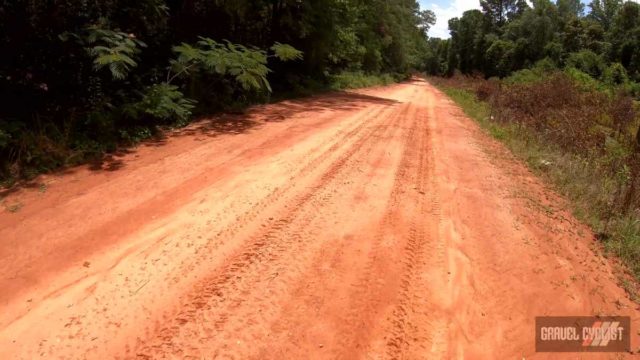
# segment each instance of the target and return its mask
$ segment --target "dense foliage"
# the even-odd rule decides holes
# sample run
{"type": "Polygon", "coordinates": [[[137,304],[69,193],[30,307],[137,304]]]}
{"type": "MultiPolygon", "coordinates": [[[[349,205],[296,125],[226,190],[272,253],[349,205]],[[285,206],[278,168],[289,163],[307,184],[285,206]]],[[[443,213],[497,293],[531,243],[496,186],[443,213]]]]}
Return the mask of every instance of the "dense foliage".
{"type": "Polygon", "coordinates": [[[272,92],[287,93],[324,84],[334,78],[342,80],[386,73],[405,74],[424,67],[427,59],[427,31],[435,20],[432,12],[419,10],[416,0],[139,0],[70,0],[52,1],[0,0],[0,43],[4,51],[0,61],[0,94],[4,102],[0,110],[0,178],[17,178],[60,166],[78,162],[114,149],[124,141],[135,141],[151,135],[158,125],[184,125],[196,114],[267,99],[272,92]]]}
{"type": "Polygon", "coordinates": [[[431,39],[429,70],[432,74],[452,74],[456,69],[465,74],[481,73],[488,77],[494,76],[505,77],[518,70],[529,68],[542,61],[549,68],[572,68],[606,82],[617,84],[640,81],[640,5],[634,2],[618,0],[593,0],[587,8],[578,0],[532,0],[531,5],[521,0],[482,0],[481,5],[482,10],[468,10],[461,17],[449,20],[451,38],[446,40],[431,39]]]}

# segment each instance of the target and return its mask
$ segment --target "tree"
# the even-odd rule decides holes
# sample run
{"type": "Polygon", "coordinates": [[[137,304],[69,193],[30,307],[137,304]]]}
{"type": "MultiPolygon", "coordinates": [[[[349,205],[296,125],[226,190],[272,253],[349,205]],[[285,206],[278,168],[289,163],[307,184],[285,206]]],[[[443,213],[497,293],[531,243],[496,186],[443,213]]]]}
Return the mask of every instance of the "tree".
{"type": "Polygon", "coordinates": [[[511,41],[516,45],[513,56],[513,65],[517,68],[529,67],[539,60],[548,56],[557,60],[558,55],[553,51],[554,47],[548,47],[549,44],[556,42],[556,33],[558,32],[559,24],[557,7],[550,0],[533,0],[533,7],[526,10],[522,15],[505,26],[503,37],[511,41]]]}
{"type": "Polygon", "coordinates": [[[484,54],[485,50],[483,25],[484,21],[483,14],[478,10],[470,10],[463,13],[463,15],[460,19],[456,18],[449,21],[449,27],[451,34],[451,38],[450,51],[455,52],[455,66],[464,73],[470,73],[484,70],[484,54]]]}
{"type": "Polygon", "coordinates": [[[556,5],[558,9],[558,12],[561,17],[566,19],[571,18],[578,18],[583,16],[585,7],[580,0],[557,0],[556,5]]]}
{"type": "Polygon", "coordinates": [[[425,34],[428,33],[429,29],[436,23],[436,17],[435,13],[431,10],[423,10],[419,12],[419,22],[418,26],[422,29],[425,34]]]}
{"type": "Polygon", "coordinates": [[[589,5],[591,11],[589,16],[601,24],[605,30],[605,32],[609,30],[617,13],[622,6],[624,0],[593,0],[589,5]]]}
{"type": "Polygon", "coordinates": [[[502,27],[507,21],[523,13],[528,6],[525,0],[481,0],[480,4],[483,12],[487,17],[491,23],[498,27],[502,27]]]}
{"type": "Polygon", "coordinates": [[[623,65],[635,80],[640,80],[640,5],[633,2],[626,2],[620,8],[613,21],[610,32],[610,37],[612,46],[611,57],[611,61],[617,61],[623,65]]]}
{"type": "Polygon", "coordinates": [[[487,50],[485,55],[488,61],[491,65],[491,74],[503,77],[511,73],[514,69],[514,57],[516,46],[513,42],[497,39],[495,41],[491,41],[491,44],[487,50]]]}
{"type": "Polygon", "coordinates": [[[430,49],[427,33],[436,20],[433,12],[421,10],[416,0],[167,0],[49,1],[11,0],[0,4],[0,41],[4,50],[0,62],[0,94],[5,101],[0,114],[0,179],[9,173],[20,177],[23,165],[45,170],[49,163],[64,164],[67,158],[82,159],[85,147],[93,155],[115,148],[119,140],[139,139],[152,133],[156,125],[189,122],[191,112],[204,113],[266,100],[270,91],[288,93],[304,89],[309,83],[324,84],[341,72],[396,73],[406,76],[413,70],[423,70],[428,64],[436,70],[444,63],[432,56],[446,56],[447,42],[436,45],[438,49],[430,49]],[[172,73],[167,80],[167,66],[176,49],[185,50],[180,55],[196,55],[183,64],[177,58],[172,64],[172,73]],[[304,59],[283,63],[282,57],[294,53],[293,48],[304,53],[304,59]],[[54,143],[62,150],[56,154],[42,150],[42,144],[54,143]],[[48,139],[32,141],[43,133],[48,139]]]}

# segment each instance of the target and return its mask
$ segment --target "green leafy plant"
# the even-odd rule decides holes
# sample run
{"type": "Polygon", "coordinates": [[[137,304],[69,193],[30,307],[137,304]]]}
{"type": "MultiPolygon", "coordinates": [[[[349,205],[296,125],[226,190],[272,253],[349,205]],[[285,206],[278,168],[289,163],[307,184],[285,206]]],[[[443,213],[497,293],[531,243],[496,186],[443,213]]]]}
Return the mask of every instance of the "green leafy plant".
{"type": "Polygon", "coordinates": [[[273,51],[273,55],[272,56],[277,58],[282,61],[288,61],[301,60],[303,57],[303,52],[298,50],[291,46],[286,44],[282,44],[277,42],[269,49],[273,51]]]}
{"type": "Polygon", "coordinates": [[[629,80],[627,72],[623,65],[619,63],[613,63],[607,67],[604,71],[602,80],[607,84],[612,86],[619,85],[627,84],[629,80]]]}
{"type": "Polygon", "coordinates": [[[5,204],[5,208],[7,212],[14,213],[15,213],[19,212],[23,207],[25,205],[19,202],[9,205],[5,204]]]}
{"type": "Polygon", "coordinates": [[[121,140],[127,143],[131,144],[135,144],[149,138],[153,135],[152,133],[152,129],[148,127],[142,127],[138,126],[132,128],[119,130],[119,136],[121,140]]]}
{"type": "Polygon", "coordinates": [[[74,37],[79,43],[85,47],[87,52],[93,59],[93,64],[96,71],[100,71],[104,68],[108,68],[114,80],[122,80],[126,78],[130,71],[138,65],[137,61],[137,56],[140,52],[140,48],[146,47],[145,43],[137,39],[134,34],[128,34],[123,32],[104,29],[97,25],[93,25],[86,28],[83,34],[64,33],[60,36],[63,41],[67,41],[70,37],[74,37]]]}
{"type": "Polygon", "coordinates": [[[166,83],[170,83],[179,77],[201,71],[206,73],[232,77],[245,90],[272,91],[267,76],[271,70],[267,67],[268,57],[274,57],[282,61],[290,61],[302,58],[303,53],[288,45],[277,43],[269,49],[274,53],[269,55],[266,51],[229,42],[219,43],[209,38],[201,37],[199,41],[194,45],[184,43],[174,47],[173,51],[177,54],[177,58],[170,61],[171,67],[166,83]]]}
{"type": "Polygon", "coordinates": [[[568,68],[569,67],[575,68],[595,78],[600,77],[605,67],[605,63],[602,57],[589,50],[582,50],[582,51],[574,53],[569,54],[566,63],[568,68]]]}
{"type": "Polygon", "coordinates": [[[378,75],[370,75],[360,72],[342,72],[342,73],[330,76],[330,87],[335,90],[340,90],[376,86],[381,86],[393,83],[399,80],[388,74],[378,75]]]}
{"type": "Polygon", "coordinates": [[[190,99],[187,99],[177,86],[166,83],[160,83],[149,87],[141,94],[141,100],[125,106],[125,113],[132,118],[136,118],[145,115],[165,121],[174,121],[182,125],[186,123],[191,115],[196,102],[190,99]]]}

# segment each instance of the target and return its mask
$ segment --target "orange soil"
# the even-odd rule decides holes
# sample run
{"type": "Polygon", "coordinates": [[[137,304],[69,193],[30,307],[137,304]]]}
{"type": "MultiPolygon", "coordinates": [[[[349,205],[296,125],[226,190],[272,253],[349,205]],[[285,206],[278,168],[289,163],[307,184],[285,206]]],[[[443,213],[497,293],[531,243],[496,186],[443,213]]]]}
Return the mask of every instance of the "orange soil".
{"type": "MultiPolygon", "coordinates": [[[[563,209],[563,202],[495,142],[489,139],[453,103],[427,83],[418,79],[401,85],[321,96],[254,108],[248,115],[210,119],[92,167],[40,178],[47,190],[24,189],[10,195],[4,202],[25,204],[21,211],[0,213],[0,359],[213,358],[468,358],[506,358],[555,357],[534,352],[534,317],[544,315],[630,315],[637,330],[640,312],[617,284],[610,265],[600,254],[589,230],[563,209]]],[[[640,345],[634,332],[634,350],[640,345]]]]}

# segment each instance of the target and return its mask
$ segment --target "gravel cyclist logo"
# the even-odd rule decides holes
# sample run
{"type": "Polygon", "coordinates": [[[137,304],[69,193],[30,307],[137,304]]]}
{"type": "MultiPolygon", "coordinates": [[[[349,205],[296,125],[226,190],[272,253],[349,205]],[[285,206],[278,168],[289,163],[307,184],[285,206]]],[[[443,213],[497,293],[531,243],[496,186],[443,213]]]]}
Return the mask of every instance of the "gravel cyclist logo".
{"type": "Polygon", "coordinates": [[[619,352],[630,351],[630,317],[536,317],[536,352],[619,352]]]}

